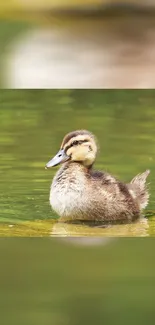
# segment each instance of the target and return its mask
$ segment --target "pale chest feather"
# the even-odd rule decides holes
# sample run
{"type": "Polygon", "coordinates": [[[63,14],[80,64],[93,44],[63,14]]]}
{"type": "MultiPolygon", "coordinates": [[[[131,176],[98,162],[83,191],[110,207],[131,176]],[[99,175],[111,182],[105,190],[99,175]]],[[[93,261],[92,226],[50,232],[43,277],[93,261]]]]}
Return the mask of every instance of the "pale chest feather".
{"type": "Polygon", "coordinates": [[[68,175],[64,175],[62,174],[60,178],[59,175],[59,171],[58,173],[53,180],[51,187],[50,194],[50,203],[52,207],[60,216],[64,216],[65,215],[67,216],[73,213],[77,210],[81,209],[84,203],[83,202],[84,193],[86,189],[85,182],[82,174],[77,171],[71,178],[65,177],[68,175]]]}

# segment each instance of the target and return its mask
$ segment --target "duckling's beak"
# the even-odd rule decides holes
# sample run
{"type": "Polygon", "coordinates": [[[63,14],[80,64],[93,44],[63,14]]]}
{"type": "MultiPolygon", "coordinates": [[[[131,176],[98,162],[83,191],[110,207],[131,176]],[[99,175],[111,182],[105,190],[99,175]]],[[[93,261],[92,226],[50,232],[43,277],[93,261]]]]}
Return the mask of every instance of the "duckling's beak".
{"type": "Polygon", "coordinates": [[[70,157],[66,155],[65,151],[62,149],[60,149],[56,155],[46,164],[45,169],[59,165],[59,164],[64,162],[70,159],[70,157]]]}

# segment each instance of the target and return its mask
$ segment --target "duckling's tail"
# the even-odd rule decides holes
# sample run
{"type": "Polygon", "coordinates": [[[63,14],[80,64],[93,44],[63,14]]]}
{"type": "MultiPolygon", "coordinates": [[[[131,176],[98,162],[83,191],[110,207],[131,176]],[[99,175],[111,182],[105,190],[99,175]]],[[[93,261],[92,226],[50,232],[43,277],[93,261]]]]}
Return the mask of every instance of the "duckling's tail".
{"type": "Polygon", "coordinates": [[[149,194],[146,182],[147,177],[150,173],[150,170],[146,170],[144,173],[140,174],[139,174],[133,178],[129,185],[129,190],[132,196],[138,200],[140,207],[141,210],[145,208],[147,206],[149,198],[149,194]]]}

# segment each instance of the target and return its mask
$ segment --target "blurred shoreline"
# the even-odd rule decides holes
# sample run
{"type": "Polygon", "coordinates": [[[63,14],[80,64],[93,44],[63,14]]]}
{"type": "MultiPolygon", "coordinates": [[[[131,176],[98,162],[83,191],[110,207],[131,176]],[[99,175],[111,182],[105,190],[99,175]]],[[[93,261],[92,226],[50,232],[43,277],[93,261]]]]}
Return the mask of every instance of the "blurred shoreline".
{"type": "Polygon", "coordinates": [[[12,15],[12,12],[6,11],[5,16],[9,22],[30,24],[31,27],[19,34],[22,35],[16,39],[12,40],[10,35],[7,44],[5,57],[3,57],[3,80],[1,83],[3,88],[94,88],[123,88],[127,89],[132,88],[155,88],[155,5],[133,4],[107,4],[93,6],[78,7],[73,9],[53,8],[43,7],[16,9],[12,15]]]}
{"type": "Polygon", "coordinates": [[[33,7],[15,8],[0,9],[0,18],[5,19],[9,18],[10,19],[31,19],[39,18],[72,19],[84,19],[82,18],[89,19],[108,18],[112,18],[121,16],[125,17],[129,15],[151,16],[155,16],[155,4],[143,4],[145,3],[139,4],[133,4],[135,3],[130,4],[128,3],[124,4],[120,3],[116,4],[111,3],[107,4],[89,6],[82,7],[84,6],[70,7],[66,8],[62,6],[61,8],[52,8],[46,5],[40,8],[36,6],[33,7]]]}

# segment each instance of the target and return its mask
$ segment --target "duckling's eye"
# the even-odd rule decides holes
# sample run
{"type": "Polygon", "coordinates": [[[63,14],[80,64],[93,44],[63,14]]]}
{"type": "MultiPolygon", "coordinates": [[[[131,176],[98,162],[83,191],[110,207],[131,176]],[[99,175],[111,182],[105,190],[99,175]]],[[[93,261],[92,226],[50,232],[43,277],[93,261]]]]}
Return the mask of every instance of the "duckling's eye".
{"type": "Polygon", "coordinates": [[[78,145],[79,143],[79,141],[75,141],[71,144],[74,146],[74,145],[78,145]]]}

